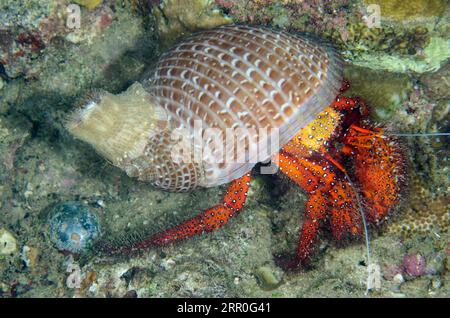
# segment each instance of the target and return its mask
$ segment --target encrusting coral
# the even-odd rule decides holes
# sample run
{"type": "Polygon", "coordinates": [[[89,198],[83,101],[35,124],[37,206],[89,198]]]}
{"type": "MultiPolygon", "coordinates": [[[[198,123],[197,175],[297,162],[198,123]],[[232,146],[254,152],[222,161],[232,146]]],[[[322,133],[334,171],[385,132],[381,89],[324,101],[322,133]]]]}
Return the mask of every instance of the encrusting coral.
{"type": "Polygon", "coordinates": [[[410,237],[414,235],[437,235],[446,233],[449,227],[450,221],[448,196],[441,194],[436,194],[425,188],[417,177],[412,177],[409,182],[408,193],[400,213],[387,225],[387,232],[406,237],[410,237]]]}

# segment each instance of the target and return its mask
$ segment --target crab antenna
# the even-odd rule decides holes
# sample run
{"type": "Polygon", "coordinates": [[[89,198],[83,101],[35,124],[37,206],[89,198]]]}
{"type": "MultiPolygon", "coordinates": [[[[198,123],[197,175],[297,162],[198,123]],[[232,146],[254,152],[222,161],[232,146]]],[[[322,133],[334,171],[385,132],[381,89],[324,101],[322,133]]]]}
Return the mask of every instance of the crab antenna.
{"type": "Polygon", "coordinates": [[[399,136],[403,136],[407,137],[412,136],[410,137],[423,136],[449,136],[450,134],[450,133],[392,133],[391,135],[399,136]]]}
{"type": "MultiPolygon", "coordinates": [[[[371,260],[370,243],[370,242],[367,224],[365,215],[363,207],[361,202],[360,197],[356,189],[346,171],[343,171],[343,172],[353,191],[358,205],[364,229],[366,245],[367,255],[367,264],[370,271],[371,260]]],[[[367,286],[366,295],[370,292],[369,286],[367,286]]]]}

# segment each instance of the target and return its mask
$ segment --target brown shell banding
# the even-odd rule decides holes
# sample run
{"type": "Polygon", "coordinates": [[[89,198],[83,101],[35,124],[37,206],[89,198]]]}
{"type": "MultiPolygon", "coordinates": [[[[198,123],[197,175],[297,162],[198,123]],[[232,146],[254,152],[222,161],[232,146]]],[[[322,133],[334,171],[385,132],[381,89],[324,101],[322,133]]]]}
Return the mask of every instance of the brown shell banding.
{"type": "MultiPolygon", "coordinates": [[[[169,123],[172,128],[184,127],[193,129],[195,120],[201,120],[203,129],[210,128],[275,128],[279,129],[279,145],[284,145],[303,127],[307,125],[317,114],[330,104],[338,92],[342,78],[342,69],[341,62],[332,49],[305,36],[278,31],[266,27],[229,25],[198,33],[177,44],[160,58],[151,76],[145,84],[146,88],[169,115],[169,123]]],[[[256,159],[260,161],[267,159],[258,157],[244,163],[210,163],[204,162],[201,168],[203,177],[194,182],[190,176],[189,188],[194,183],[203,186],[212,186],[228,182],[241,176],[253,167],[256,159]]],[[[184,177],[176,176],[181,181],[184,177]]]]}
{"type": "Polygon", "coordinates": [[[143,155],[131,160],[124,162],[122,166],[129,176],[136,177],[140,180],[145,181],[151,180],[156,187],[167,190],[179,192],[187,191],[198,186],[198,180],[203,179],[202,170],[199,164],[195,163],[178,163],[173,160],[171,150],[174,142],[171,138],[170,131],[166,130],[154,135],[149,141],[144,151],[143,155]]]}

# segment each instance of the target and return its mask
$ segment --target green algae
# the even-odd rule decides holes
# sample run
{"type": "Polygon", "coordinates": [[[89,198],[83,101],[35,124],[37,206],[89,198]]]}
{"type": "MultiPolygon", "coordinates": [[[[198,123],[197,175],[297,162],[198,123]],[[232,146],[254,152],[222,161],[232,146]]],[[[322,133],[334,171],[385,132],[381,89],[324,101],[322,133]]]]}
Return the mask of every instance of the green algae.
{"type": "Polygon", "coordinates": [[[404,74],[384,72],[356,66],[349,66],[344,69],[344,77],[351,81],[350,89],[344,94],[348,96],[360,96],[369,104],[369,108],[373,110],[372,115],[378,120],[384,121],[390,118],[394,114],[396,110],[403,106],[404,101],[408,99],[413,87],[412,81],[408,76],[404,74]]]}
{"type": "Polygon", "coordinates": [[[381,52],[385,54],[393,54],[411,56],[426,47],[430,39],[430,33],[427,28],[420,26],[416,26],[411,28],[407,28],[403,26],[383,26],[379,28],[370,28],[365,23],[358,22],[351,23],[342,30],[333,30],[325,31],[325,34],[329,34],[332,40],[338,44],[343,51],[344,55],[350,58],[358,58],[359,55],[367,53],[372,54],[381,52]],[[342,32],[345,32],[346,36],[344,40],[342,37],[342,32]]]}
{"type": "Polygon", "coordinates": [[[291,22],[291,18],[288,9],[282,6],[278,5],[269,6],[267,10],[268,16],[271,20],[271,24],[276,27],[281,28],[286,28],[291,22]]]}
{"type": "Polygon", "coordinates": [[[366,24],[362,13],[367,5],[375,1],[358,1],[351,5],[344,1],[300,3],[296,1],[266,1],[227,1],[227,9],[234,13],[229,15],[237,22],[248,22],[260,24],[269,24],[279,28],[286,28],[309,33],[329,39],[332,43],[338,47],[344,57],[361,66],[393,72],[416,72],[421,73],[437,69],[449,55],[448,41],[448,14],[443,8],[444,1],[437,0],[429,2],[425,1],[401,2],[394,1],[395,5],[389,5],[387,0],[381,3],[381,27],[372,27],[366,24]],[[388,19],[388,9],[396,10],[400,12],[397,16],[420,17],[426,17],[425,21],[414,19],[388,19]]]}
{"type": "Polygon", "coordinates": [[[371,53],[371,52],[359,54],[354,60],[354,64],[365,67],[392,72],[403,72],[401,73],[410,72],[423,73],[438,70],[443,63],[450,57],[450,41],[447,39],[439,37],[432,37],[429,44],[424,49],[424,57],[419,57],[415,56],[411,57],[404,57],[393,55],[389,55],[381,53],[371,53]]]}
{"type": "Polygon", "coordinates": [[[444,0],[416,0],[412,1],[396,0],[363,0],[366,5],[372,4],[376,4],[380,6],[381,11],[381,15],[400,21],[408,20],[417,18],[426,17],[436,17],[442,15],[448,8],[448,1],[444,0]]]}
{"type": "Polygon", "coordinates": [[[160,5],[155,8],[154,13],[157,29],[159,34],[162,47],[166,47],[171,45],[178,39],[198,30],[211,28],[217,26],[232,23],[232,19],[225,15],[213,6],[213,1],[209,0],[196,0],[187,2],[183,0],[163,0],[160,5]]]}
{"type": "Polygon", "coordinates": [[[274,268],[272,268],[268,266],[261,266],[263,267],[259,267],[256,271],[255,274],[258,280],[258,282],[262,289],[266,291],[271,291],[275,289],[281,285],[282,284],[282,280],[278,277],[276,277],[281,275],[276,276],[274,268]]]}
{"type": "Polygon", "coordinates": [[[90,10],[94,9],[100,5],[102,4],[103,0],[74,0],[74,2],[85,7],[90,10]]]}

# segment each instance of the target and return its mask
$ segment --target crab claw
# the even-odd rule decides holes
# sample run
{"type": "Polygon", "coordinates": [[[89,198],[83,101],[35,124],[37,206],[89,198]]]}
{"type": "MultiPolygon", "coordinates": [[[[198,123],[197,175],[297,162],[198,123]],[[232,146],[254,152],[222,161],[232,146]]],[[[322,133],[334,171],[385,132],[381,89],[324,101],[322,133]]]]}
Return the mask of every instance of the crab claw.
{"type": "Polygon", "coordinates": [[[352,158],[354,165],[354,172],[357,182],[360,186],[366,205],[366,214],[368,223],[377,224],[387,217],[392,208],[399,203],[401,190],[404,183],[405,175],[405,162],[401,148],[395,137],[383,135],[382,128],[374,128],[372,129],[351,125],[344,139],[345,146],[343,150],[352,158]]]}

